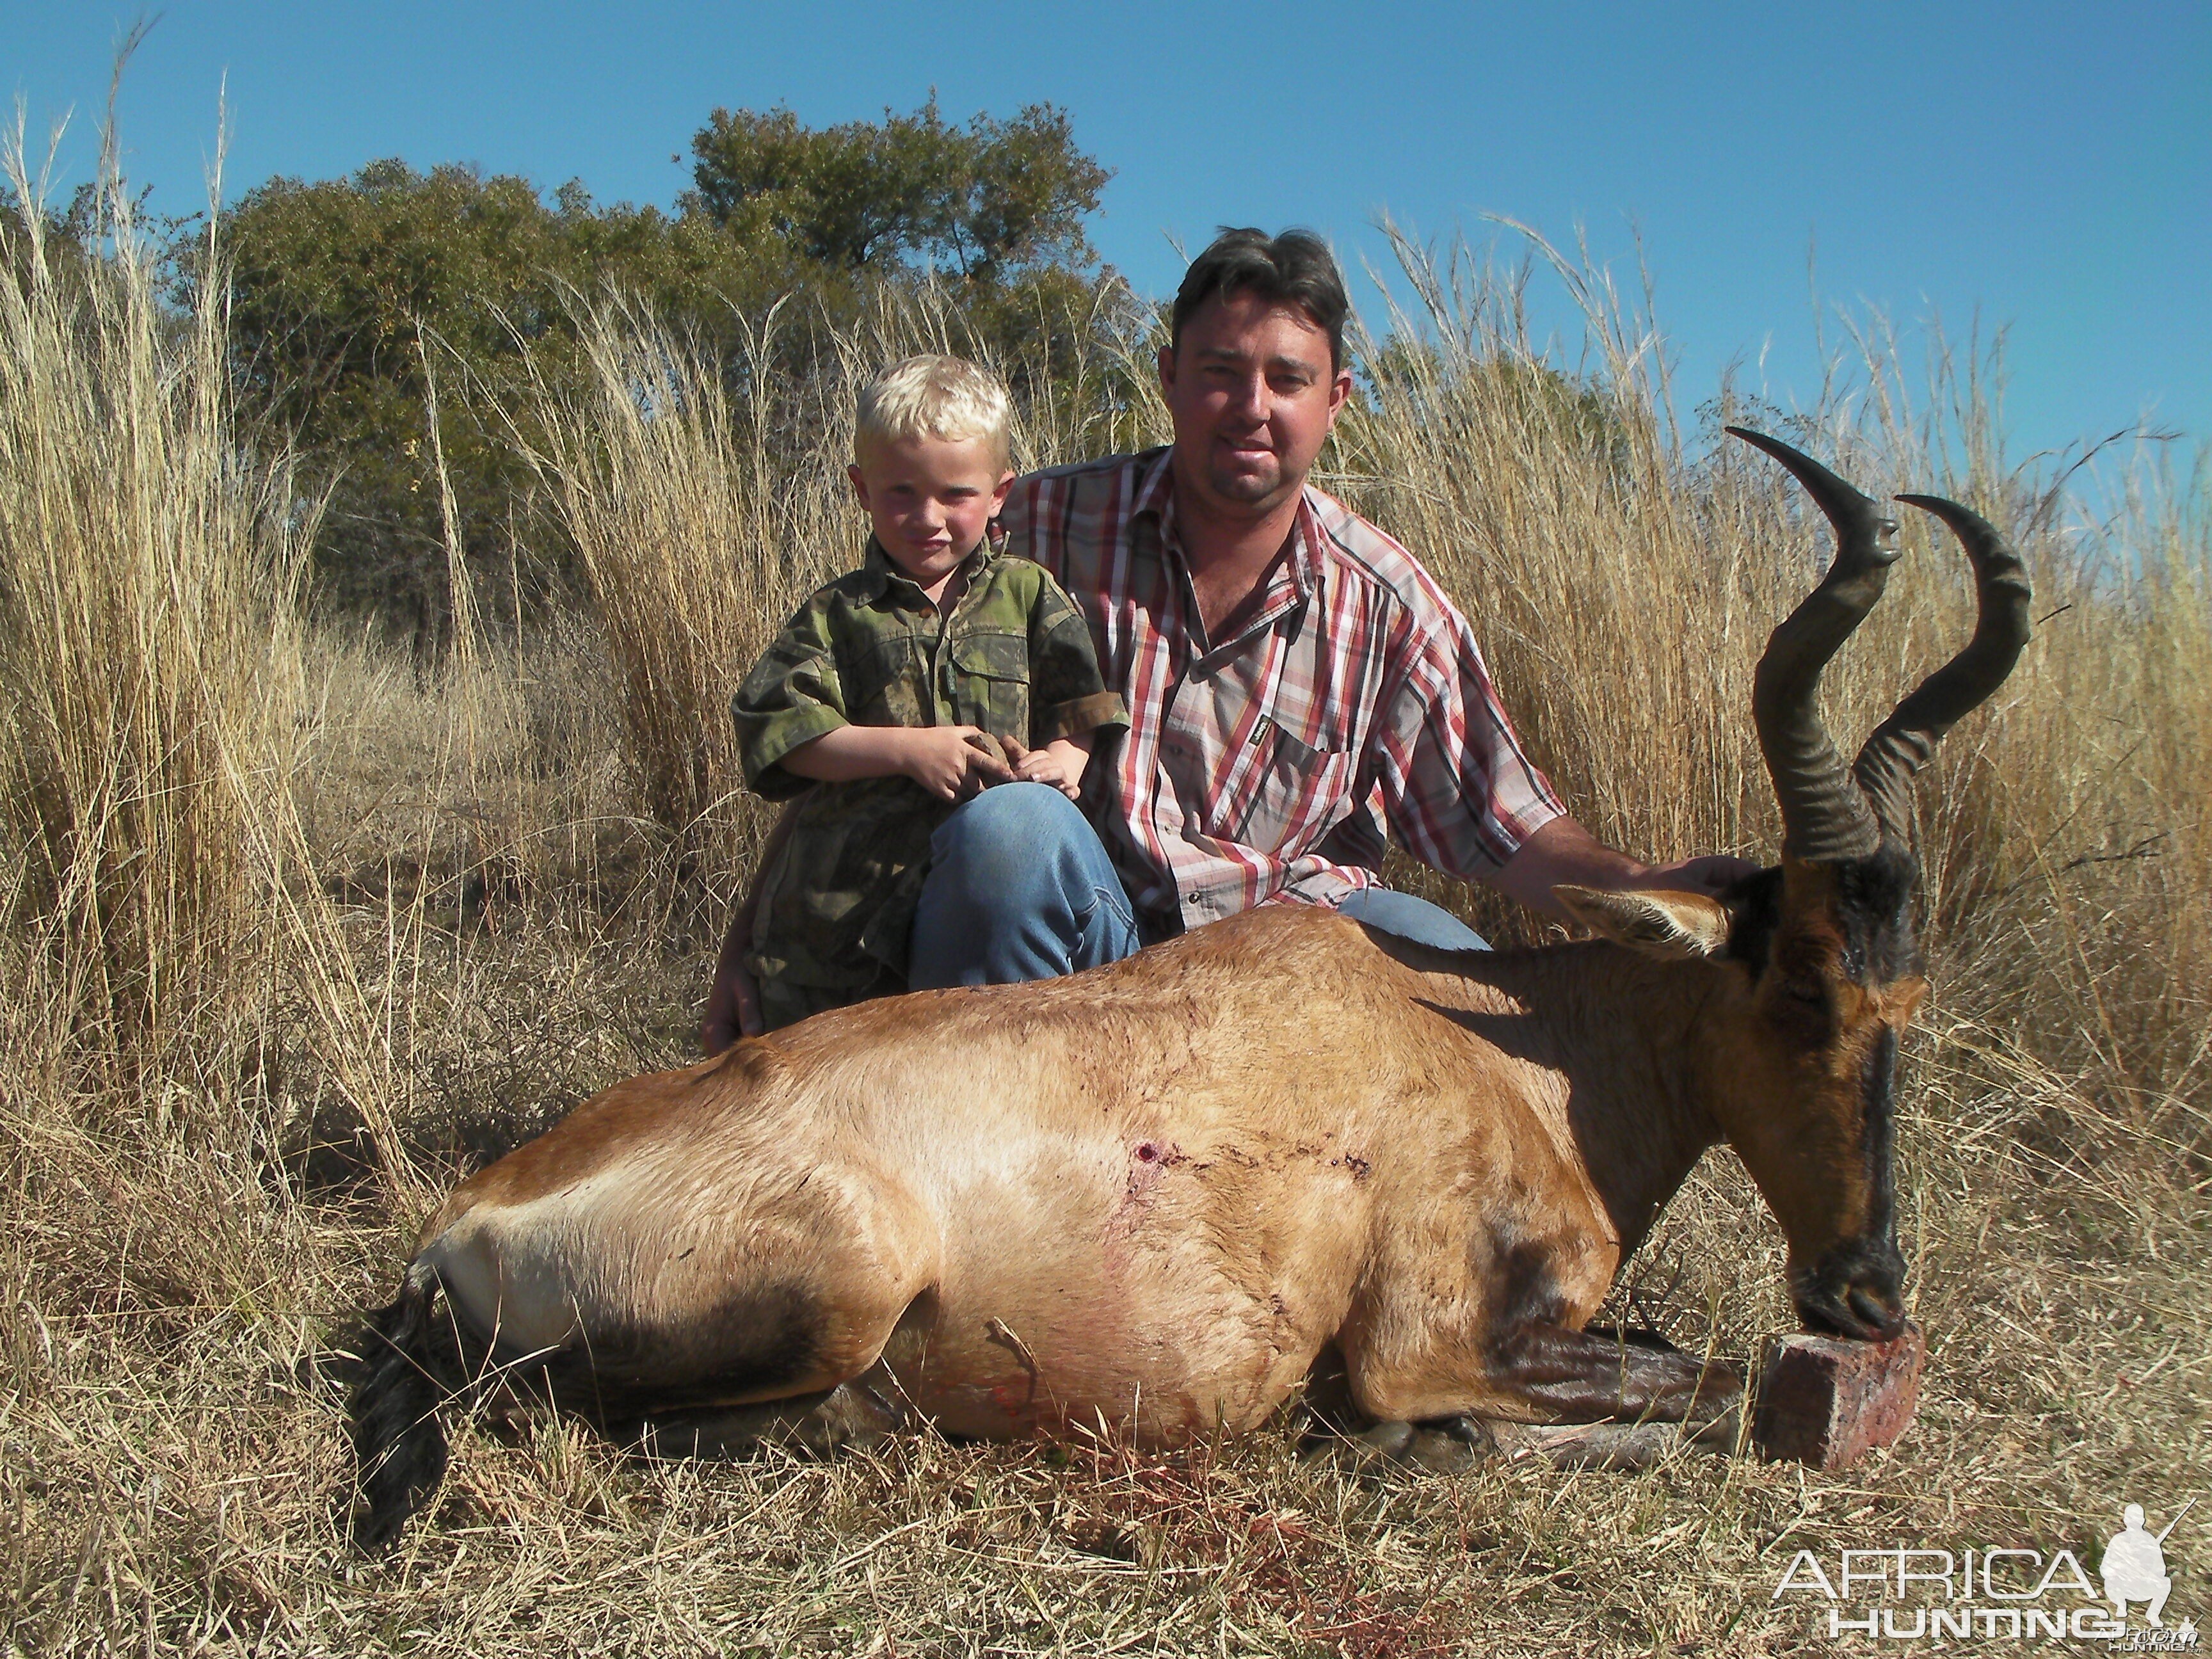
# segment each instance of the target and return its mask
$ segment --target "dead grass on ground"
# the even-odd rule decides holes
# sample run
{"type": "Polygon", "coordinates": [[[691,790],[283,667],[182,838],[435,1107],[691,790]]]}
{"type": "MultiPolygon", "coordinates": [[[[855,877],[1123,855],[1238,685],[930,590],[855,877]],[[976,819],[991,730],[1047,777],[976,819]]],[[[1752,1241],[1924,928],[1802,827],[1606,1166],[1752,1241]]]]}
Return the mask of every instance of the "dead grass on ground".
{"type": "MultiPolygon", "coordinates": [[[[161,714],[98,697],[173,648],[163,592],[257,595],[292,506],[210,465],[154,477],[198,515],[98,511],[88,485],[137,420],[220,398],[202,333],[157,330],[143,296],[10,332],[10,387],[91,377],[100,395],[65,414],[11,389],[0,477],[9,625],[0,1027],[0,1640],[21,1653],[1785,1653],[1824,1650],[1817,1606],[1770,1596],[1796,1549],[2000,1544],[2092,1550],[2135,1500],[2162,1521],[2212,1483],[2206,1217],[2207,783],[2212,783],[2212,568],[2200,485],[2109,455],[2104,496],[2004,465],[1977,376],[1939,363],[1923,416],[1879,337],[1826,405],[1784,428],[1871,487],[1940,489],[1974,501],[2021,539],[2050,619],[2000,702],[1957,734],[1922,793],[1936,995],[1911,1047],[1901,1139],[1902,1241],[1932,1358],[1919,1420],[1905,1443],[1844,1477],[1692,1455],[1635,1476],[1498,1464],[1454,1477],[1302,1468],[1291,1419],[1241,1443],[1151,1456],[1115,1443],[975,1448],[918,1435],[874,1455],[720,1466],[645,1463],[537,1412],[485,1413],[460,1427],[437,1508],[386,1561],[351,1556],[336,1523],[346,1479],[334,1357],[356,1308],[386,1298],[414,1227],[442,1187],[611,1081],[685,1059],[725,889],[746,854],[720,733],[723,685],[788,599],[856,544],[836,491],[842,437],[824,420],[793,476],[744,471],[744,410],[655,424],[618,399],[576,407],[548,460],[580,543],[610,562],[597,616],[524,650],[487,639],[433,674],[354,642],[256,624],[254,652],[202,653],[161,714]],[[125,892],[171,844],[149,813],[200,799],[202,740],[263,744],[198,845],[232,860],[214,902],[135,911],[143,959],[196,963],[173,1041],[118,1067],[107,989],[61,871],[32,744],[40,708],[69,707],[138,767],[89,896],[125,892]],[[164,548],[179,575],[115,596],[90,647],[64,653],[82,607],[38,604],[164,548]],[[634,647],[710,599],[677,665],[634,647]],[[655,775],[693,744],[704,773],[655,775]]],[[[1643,325],[1589,277],[1595,380],[1557,378],[1520,331],[1512,281],[1408,255],[1416,328],[1361,347],[1363,401],[1331,459],[1336,484],[1422,552],[1470,609],[1538,751],[1590,823],[1638,850],[1770,849],[1774,817],[1749,734],[1747,674],[1765,630],[1816,573],[1822,544],[1771,468],[1674,427],[1643,325]]],[[[1622,1279],[1620,1310],[1738,1358],[1786,1324],[1778,1235],[1731,1157],[1712,1157],[1622,1279]]],[[[1955,550],[1913,532],[1889,600],[1830,689],[1831,720],[1862,731],[1963,634],[1969,600],[1955,550]]],[[[1036,423],[1034,455],[1142,432],[1153,416],[1104,364],[1093,417],[1067,400],[1036,423]]],[[[650,362],[690,374],[640,318],[611,313],[599,345],[612,388],[650,362]]],[[[2192,1518],[2170,1540],[2178,1611],[2203,1612],[2204,1534],[2192,1518]]],[[[852,343],[856,364],[933,337],[926,307],[852,343]]]]}

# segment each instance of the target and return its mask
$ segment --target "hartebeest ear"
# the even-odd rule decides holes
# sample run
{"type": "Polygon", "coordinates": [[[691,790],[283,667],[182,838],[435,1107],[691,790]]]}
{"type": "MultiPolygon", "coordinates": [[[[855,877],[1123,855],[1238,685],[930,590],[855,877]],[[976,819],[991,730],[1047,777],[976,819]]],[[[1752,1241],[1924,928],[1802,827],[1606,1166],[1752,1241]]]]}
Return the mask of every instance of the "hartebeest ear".
{"type": "Polygon", "coordinates": [[[1729,913],[1720,902],[1705,896],[1685,891],[1651,890],[1614,891],[1563,884],[1552,889],[1553,896],[1571,916],[1606,939],[1656,958],[1675,960],[1714,955],[1726,947],[1730,927],[1729,913]]]}

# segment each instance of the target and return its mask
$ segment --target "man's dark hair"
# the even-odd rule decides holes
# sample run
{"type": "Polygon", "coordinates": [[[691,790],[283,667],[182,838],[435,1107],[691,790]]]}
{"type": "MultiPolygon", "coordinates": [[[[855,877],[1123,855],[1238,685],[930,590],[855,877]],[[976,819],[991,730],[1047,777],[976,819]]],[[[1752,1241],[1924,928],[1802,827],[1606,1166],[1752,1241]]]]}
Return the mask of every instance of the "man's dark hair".
{"type": "Polygon", "coordinates": [[[1250,293],[1270,304],[1294,304],[1329,337],[1333,372],[1343,366],[1343,331],[1349,307],[1347,293],[1336,264],[1323,240],[1312,231],[1291,228],[1272,238],[1258,228],[1224,228],[1188,267],[1171,311],[1171,346],[1179,347],[1186,321],[1209,299],[1250,293]]]}

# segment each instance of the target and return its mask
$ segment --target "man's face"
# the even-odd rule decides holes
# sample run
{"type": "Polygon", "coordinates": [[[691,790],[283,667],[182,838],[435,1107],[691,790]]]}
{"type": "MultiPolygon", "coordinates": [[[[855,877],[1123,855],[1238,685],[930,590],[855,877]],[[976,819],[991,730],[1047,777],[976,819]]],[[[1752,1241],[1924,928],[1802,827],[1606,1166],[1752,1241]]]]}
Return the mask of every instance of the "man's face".
{"type": "Polygon", "coordinates": [[[946,578],[981,542],[990,520],[1003,506],[1013,476],[1000,465],[994,446],[983,438],[953,440],[924,436],[864,441],[860,460],[848,471],[857,497],[869,514],[878,539],[890,560],[933,596],[946,578]]]}
{"type": "Polygon", "coordinates": [[[1300,308],[1245,294],[1213,296],[1186,319],[1180,345],[1161,350],[1158,372],[1175,430],[1177,488],[1196,490],[1215,513],[1238,518],[1261,518],[1297,494],[1316,459],[1351,388],[1350,372],[1332,368],[1329,338],[1300,308]]]}

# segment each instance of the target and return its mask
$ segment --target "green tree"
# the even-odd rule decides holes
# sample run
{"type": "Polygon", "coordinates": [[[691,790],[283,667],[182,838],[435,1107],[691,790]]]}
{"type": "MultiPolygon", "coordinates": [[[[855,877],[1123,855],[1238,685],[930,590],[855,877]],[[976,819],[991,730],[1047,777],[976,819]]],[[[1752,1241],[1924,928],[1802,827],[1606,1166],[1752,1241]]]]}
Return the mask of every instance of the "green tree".
{"type": "Polygon", "coordinates": [[[26,203],[9,180],[0,176],[0,264],[20,289],[27,290],[34,280],[32,266],[34,230],[52,279],[65,283],[80,282],[101,266],[96,216],[100,206],[97,188],[90,184],[78,186],[66,209],[58,213],[42,203],[26,203]]]}
{"type": "Polygon", "coordinates": [[[747,242],[772,237],[824,265],[883,270],[896,267],[954,272],[980,283],[1004,282],[1042,268],[1082,268],[1096,262],[1082,227],[1112,173],[1076,147],[1066,113],[1050,105],[1027,106],[1010,122],[978,113],[964,129],[945,123],[933,97],[916,112],[817,129],[805,128],[787,106],[762,112],[717,109],[692,140],[694,189],[683,199],[686,212],[702,213],[747,242]]]}
{"type": "MultiPolygon", "coordinates": [[[[343,609],[378,613],[430,653],[451,638],[453,561],[498,617],[561,592],[571,568],[559,528],[532,510],[533,477],[507,422],[528,405],[524,383],[577,373],[576,300],[617,289],[722,360],[730,396],[744,399],[763,372],[799,385],[874,307],[927,280],[951,283],[963,334],[983,354],[1031,367],[1017,395],[1049,396],[1060,365],[1078,362],[1105,289],[1081,227],[1109,173],[1074,148],[1065,115],[1045,106],[949,127],[933,102],[915,114],[810,132],[789,112],[716,113],[695,140],[696,185],[674,214],[621,204],[603,208],[574,179],[544,199],[528,180],[448,164],[422,172],[391,159],[331,181],[272,179],[226,210],[220,229],[230,263],[233,340],[244,404],[299,450],[308,478],[331,491],[315,557],[321,597],[343,609]]],[[[180,287],[191,289],[200,242],[189,228],[173,244],[180,287]]]]}
{"type": "MultiPolygon", "coordinates": [[[[225,214],[222,234],[231,259],[233,346],[246,404],[291,441],[332,495],[316,559],[323,598],[344,608],[379,611],[429,651],[442,647],[451,627],[448,538],[459,544],[464,567],[495,583],[535,552],[535,585],[559,580],[560,550],[535,523],[516,545],[517,502],[526,501],[531,480],[500,413],[516,405],[527,352],[556,375],[572,340],[573,299],[611,284],[637,294],[665,315],[714,320],[781,293],[798,274],[775,250],[750,253],[708,222],[685,222],[653,208],[596,207],[580,184],[564,185],[550,207],[527,180],[449,165],[420,173],[397,160],[375,162],[347,179],[313,183],[280,177],[250,192],[225,214]]],[[[191,242],[179,246],[189,286],[191,242]]]]}

